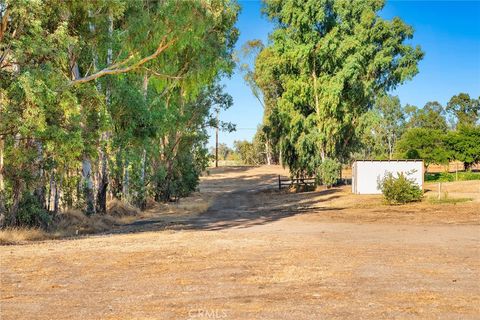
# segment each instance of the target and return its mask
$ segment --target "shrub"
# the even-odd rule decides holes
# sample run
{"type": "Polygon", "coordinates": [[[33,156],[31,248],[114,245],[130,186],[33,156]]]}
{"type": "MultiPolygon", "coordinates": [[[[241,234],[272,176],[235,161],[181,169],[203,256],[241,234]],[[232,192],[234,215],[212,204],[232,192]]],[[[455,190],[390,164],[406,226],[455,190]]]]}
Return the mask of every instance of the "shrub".
{"type": "Polygon", "coordinates": [[[383,194],[386,202],[389,204],[402,204],[410,202],[419,201],[422,197],[423,193],[419,186],[411,179],[408,179],[403,173],[399,173],[395,178],[392,173],[387,173],[383,179],[379,181],[379,187],[383,194]]]}
{"type": "Polygon", "coordinates": [[[426,173],[425,176],[425,181],[431,181],[446,182],[450,182],[455,180],[455,175],[447,172],[442,172],[438,173],[426,173]]]}
{"type": "Polygon", "coordinates": [[[479,180],[480,180],[480,172],[475,172],[467,171],[465,172],[458,172],[457,174],[453,173],[446,172],[436,173],[426,173],[425,177],[425,181],[446,182],[451,182],[455,181],[458,177],[458,181],[479,180]]]}
{"type": "Polygon", "coordinates": [[[339,177],[341,165],[338,161],[331,159],[327,158],[321,163],[319,172],[319,176],[323,184],[324,184],[328,187],[330,187],[337,183],[339,177]]]}
{"type": "Polygon", "coordinates": [[[25,192],[19,204],[19,207],[17,215],[17,224],[20,226],[35,227],[39,227],[46,228],[49,224],[51,222],[51,218],[47,211],[44,209],[35,196],[28,192],[25,192]]]}

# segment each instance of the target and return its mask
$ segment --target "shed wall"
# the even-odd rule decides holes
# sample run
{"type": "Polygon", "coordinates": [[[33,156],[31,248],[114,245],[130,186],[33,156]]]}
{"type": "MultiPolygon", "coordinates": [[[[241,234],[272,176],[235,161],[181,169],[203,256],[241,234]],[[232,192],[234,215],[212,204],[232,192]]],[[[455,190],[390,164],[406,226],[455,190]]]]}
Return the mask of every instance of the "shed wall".
{"type": "Polygon", "coordinates": [[[352,171],[353,175],[352,180],[352,192],[358,194],[379,194],[382,192],[378,188],[378,182],[384,177],[386,173],[391,172],[395,176],[401,172],[405,174],[411,179],[412,179],[423,189],[423,161],[418,160],[416,161],[356,161],[353,166],[352,171]]]}

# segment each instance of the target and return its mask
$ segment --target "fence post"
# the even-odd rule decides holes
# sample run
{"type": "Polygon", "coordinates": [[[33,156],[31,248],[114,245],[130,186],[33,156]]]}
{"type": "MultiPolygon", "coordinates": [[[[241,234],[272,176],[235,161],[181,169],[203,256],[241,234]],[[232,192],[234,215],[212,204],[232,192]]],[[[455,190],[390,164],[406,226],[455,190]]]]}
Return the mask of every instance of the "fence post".
{"type": "Polygon", "coordinates": [[[281,182],[280,175],[278,175],[278,182],[279,190],[281,190],[281,182]]]}
{"type": "Polygon", "coordinates": [[[439,182],[438,185],[438,200],[442,199],[441,198],[441,182],[439,182]]]}

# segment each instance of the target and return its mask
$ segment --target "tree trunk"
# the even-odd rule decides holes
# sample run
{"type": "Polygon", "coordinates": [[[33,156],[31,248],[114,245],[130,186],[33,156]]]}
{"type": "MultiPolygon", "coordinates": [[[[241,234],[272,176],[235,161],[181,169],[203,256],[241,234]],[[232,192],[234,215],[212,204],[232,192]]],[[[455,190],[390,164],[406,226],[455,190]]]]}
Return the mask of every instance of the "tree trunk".
{"type": "Polygon", "coordinates": [[[55,214],[58,213],[59,209],[60,198],[60,194],[62,189],[63,179],[63,175],[61,175],[59,184],[57,186],[57,182],[55,180],[55,191],[54,204],[54,208],[53,210],[55,214]]]}
{"type": "MultiPolygon", "coordinates": [[[[12,225],[16,225],[18,221],[17,220],[17,215],[22,194],[24,190],[24,181],[15,176],[12,182],[12,192],[13,190],[12,198],[12,204],[9,210],[8,219],[7,224],[12,225]]],[[[20,140],[21,136],[17,132],[14,139],[14,148],[16,149],[20,147],[20,140]]]]}
{"type": "Polygon", "coordinates": [[[95,210],[94,191],[92,177],[92,171],[91,160],[89,156],[85,155],[84,154],[82,162],[82,176],[83,184],[82,182],[83,189],[86,205],[85,211],[87,215],[95,214],[95,210]]]}
{"type": "Polygon", "coordinates": [[[143,151],[141,167],[141,174],[140,178],[141,180],[141,190],[140,201],[139,206],[141,210],[145,210],[146,206],[146,188],[145,184],[146,166],[146,150],[144,147],[143,151]]]}
{"type": "MultiPolygon", "coordinates": [[[[141,166],[140,185],[141,191],[140,189],[139,206],[142,211],[146,208],[146,188],[145,184],[146,162],[146,151],[145,146],[143,149],[141,166]]],[[[143,93],[144,103],[147,104],[148,90],[149,78],[147,74],[147,73],[144,74],[143,85],[143,93]]]]}
{"type": "MultiPolygon", "coordinates": [[[[90,156],[84,154],[82,161],[82,176],[81,185],[85,200],[85,212],[88,216],[95,213],[95,204],[93,183],[92,174],[92,168],[90,156]]],[[[70,54],[71,58],[70,62],[72,77],[74,80],[80,78],[80,74],[78,64],[74,59],[73,61],[73,55],[70,54]]],[[[86,125],[82,124],[83,130],[85,130],[85,126],[86,125]]]]}
{"type": "Polygon", "coordinates": [[[266,157],[267,165],[271,165],[272,159],[271,161],[271,157],[270,144],[268,138],[266,142],[265,141],[266,157]]]}
{"type": "MultiPolygon", "coordinates": [[[[100,156],[100,160],[101,172],[99,176],[98,186],[97,193],[97,205],[96,209],[98,213],[106,214],[107,193],[109,181],[108,174],[108,167],[107,146],[110,135],[108,131],[102,133],[101,137],[100,156]]],[[[106,83],[105,93],[106,92],[105,96],[107,109],[109,107],[111,99],[111,91],[110,84],[106,83]]],[[[111,39],[113,31],[113,20],[112,15],[109,15],[108,37],[111,39]]],[[[110,65],[112,60],[112,49],[110,46],[107,50],[107,65],[110,65]]]]}
{"type": "Polygon", "coordinates": [[[219,134],[219,110],[217,110],[216,117],[216,139],[215,156],[215,167],[218,168],[218,156],[219,134]]]}
{"type": "Polygon", "coordinates": [[[0,227],[2,227],[5,221],[5,214],[6,210],[5,199],[5,193],[4,195],[5,190],[4,179],[3,175],[4,157],[4,141],[2,137],[0,137],[0,227]]]}
{"type": "Polygon", "coordinates": [[[129,164],[128,154],[126,154],[125,157],[124,166],[123,171],[124,169],[122,188],[122,199],[123,201],[128,203],[129,191],[129,172],[128,168],[129,164]]]}
{"type": "Polygon", "coordinates": [[[391,137],[388,137],[387,140],[389,156],[389,160],[392,160],[393,150],[393,142],[391,137]]]}
{"type": "Polygon", "coordinates": [[[98,186],[97,195],[97,207],[96,209],[98,213],[106,214],[106,211],[107,190],[109,182],[108,179],[108,174],[107,163],[108,161],[106,153],[106,149],[104,146],[101,153],[101,173],[98,186]]]}
{"type": "Polygon", "coordinates": [[[282,167],[284,166],[283,159],[283,153],[281,148],[278,149],[280,149],[279,152],[279,163],[282,167]]]}
{"type": "Polygon", "coordinates": [[[50,211],[51,211],[52,207],[51,205],[52,201],[52,197],[54,197],[56,190],[53,189],[56,189],[55,182],[55,178],[54,171],[52,171],[50,175],[49,189],[48,193],[47,202],[47,210],[50,211]]]}
{"type": "Polygon", "coordinates": [[[115,169],[113,176],[112,174],[111,192],[113,193],[113,197],[117,198],[118,199],[122,199],[123,185],[123,152],[120,150],[118,150],[115,155],[115,165],[116,171],[115,169]]]}
{"type": "Polygon", "coordinates": [[[41,142],[37,141],[34,142],[34,143],[37,149],[37,156],[36,163],[38,167],[37,169],[36,176],[36,187],[34,191],[34,194],[42,208],[45,208],[45,183],[44,179],[43,160],[43,147],[41,142]]]}

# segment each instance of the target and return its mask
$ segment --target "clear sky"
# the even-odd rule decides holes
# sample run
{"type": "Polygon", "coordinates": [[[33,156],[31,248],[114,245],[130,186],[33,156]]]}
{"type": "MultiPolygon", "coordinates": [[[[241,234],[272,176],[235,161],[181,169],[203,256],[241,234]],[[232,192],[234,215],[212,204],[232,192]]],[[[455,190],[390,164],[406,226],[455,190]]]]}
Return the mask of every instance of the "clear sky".
{"type": "MultiPolygon", "coordinates": [[[[420,45],[425,54],[424,58],[419,64],[419,73],[410,81],[400,86],[392,93],[399,96],[402,104],[411,104],[421,107],[428,101],[437,101],[445,105],[452,96],[461,92],[465,92],[475,97],[480,97],[480,1],[411,1],[387,0],[381,16],[387,19],[397,16],[414,28],[414,38],[409,42],[415,45],[420,45]]],[[[231,147],[235,140],[251,139],[262,120],[263,110],[260,104],[254,97],[240,74],[236,72],[231,78],[223,81],[227,92],[234,98],[234,105],[228,110],[221,113],[221,120],[236,123],[238,130],[232,133],[220,133],[220,143],[226,143],[231,147]]],[[[240,48],[247,40],[260,39],[266,43],[273,26],[261,13],[261,1],[239,1],[242,8],[237,24],[240,34],[236,48],[240,48]]],[[[214,145],[214,134],[211,134],[210,146],[214,145]]]]}

